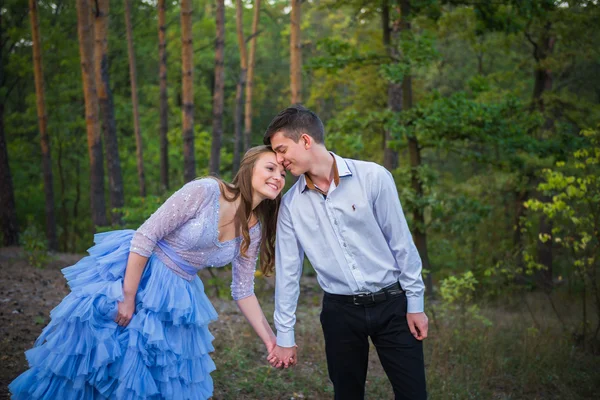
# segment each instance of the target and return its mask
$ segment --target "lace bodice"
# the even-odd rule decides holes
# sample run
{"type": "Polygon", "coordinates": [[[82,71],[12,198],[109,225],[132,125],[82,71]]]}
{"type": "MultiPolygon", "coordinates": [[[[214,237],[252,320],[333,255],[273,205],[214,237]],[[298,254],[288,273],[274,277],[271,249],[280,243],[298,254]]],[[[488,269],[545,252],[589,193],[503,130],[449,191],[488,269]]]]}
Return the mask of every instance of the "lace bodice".
{"type": "Polygon", "coordinates": [[[241,236],[225,242],[220,242],[218,238],[219,206],[220,189],[217,181],[210,177],[189,182],[176,192],[143,223],[135,233],[131,243],[130,251],[149,258],[153,253],[178,275],[190,280],[195,276],[185,271],[157,246],[157,241],[165,244],[187,263],[198,270],[208,267],[222,267],[232,262],[232,281],[231,288],[232,296],[236,301],[254,294],[254,275],[261,237],[259,223],[250,228],[251,243],[247,252],[248,259],[241,256],[240,252],[241,236]]]}

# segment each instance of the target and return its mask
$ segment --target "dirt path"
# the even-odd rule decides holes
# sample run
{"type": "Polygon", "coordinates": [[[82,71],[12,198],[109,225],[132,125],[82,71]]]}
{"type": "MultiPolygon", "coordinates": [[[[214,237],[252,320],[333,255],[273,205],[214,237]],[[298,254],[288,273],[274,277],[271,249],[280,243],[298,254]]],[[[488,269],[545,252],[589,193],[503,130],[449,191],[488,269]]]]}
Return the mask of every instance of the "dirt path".
{"type": "Polygon", "coordinates": [[[32,347],[35,340],[49,320],[50,310],[55,307],[68,292],[68,287],[62,275],[60,269],[78,261],[83,256],[74,254],[55,254],[51,262],[43,269],[32,267],[21,249],[16,247],[0,248],[0,398],[8,398],[8,384],[19,374],[27,369],[27,363],[25,358],[24,351],[32,347]]]}
{"type": "MultiPolygon", "coordinates": [[[[318,319],[322,294],[314,276],[304,276],[301,281],[302,293],[298,319],[303,321],[302,328],[297,331],[298,338],[304,344],[300,354],[304,362],[295,369],[293,375],[287,371],[271,370],[265,360],[266,355],[262,343],[258,340],[230,297],[231,271],[220,268],[200,271],[200,277],[204,283],[206,292],[219,315],[219,319],[211,324],[210,329],[215,338],[214,342],[217,370],[212,374],[215,381],[214,400],[276,399],[305,398],[316,399],[331,398],[331,386],[326,376],[326,366],[324,358],[324,347],[318,319]],[[308,391],[307,397],[302,397],[301,391],[308,391]],[[264,388],[266,381],[270,386],[264,388]]],[[[21,247],[0,248],[0,399],[9,399],[8,384],[29,367],[24,352],[32,347],[35,341],[49,321],[49,313],[70,291],[61,272],[62,268],[75,264],[85,255],[57,253],[43,269],[31,266],[21,247]]],[[[256,279],[255,291],[266,315],[271,316],[273,312],[274,278],[256,279]]],[[[384,380],[384,384],[377,384],[389,392],[389,385],[377,360],[373,357],[370,378],[384,380]]],[[[385,398],[380,395],[371,398],[385,398]]]]}
{"type": "MultiPolygon", "coordinates": [[[[50,262],[43,268],[37,268],[31,265],[22,249],[18,247],[5,247],[0,250],[0,399],[9,399],[8,384],[29,367],[24,352],[33,347],[35,341],[50,320],[50,311],[70,292],[61,269],[74,264],[86,255],[62,253],[54,254],[50,262]]],[[[219,320],[211,324],[211,331],[217,338],[213,344],[221,351],[231,345],[233,335],[245,342],[241,346],[256,346],[260,349],[262,345],[249,331],[249,327],[233,302],[229,297],[230,272],[222,269],[214,269],[213,274],[218,277],[221,286],[217,289],[209,272],[204,270],[199,274],[205,285],[205,289],[219,315],[219,320]],[[218,289],[221,297],[216,295],[218,289]]],[[[264,298],[265,313],[272,315],[273,278],[266,278],[256,283],[257,295],[262,294],[264,298]]],[[[231,398],[224,392],[225,388],[215,387],[215,399],[231,398]]],[[[315,278],[311,278],[309,287],[316,286],[315,278]]],[[[221,364],[229,362],[227,358],[217,360],[221,364]]],[[[267,365],[265,361],[261,359],[258,363],[267,365]]]]}

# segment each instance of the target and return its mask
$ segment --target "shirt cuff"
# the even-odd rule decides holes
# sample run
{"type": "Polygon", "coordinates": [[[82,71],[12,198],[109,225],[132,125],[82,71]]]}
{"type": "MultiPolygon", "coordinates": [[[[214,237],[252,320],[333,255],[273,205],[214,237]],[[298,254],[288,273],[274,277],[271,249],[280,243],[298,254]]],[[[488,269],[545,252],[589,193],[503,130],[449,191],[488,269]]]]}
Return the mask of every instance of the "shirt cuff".
{"type": "Polygon", "coordinates": [[[295,336],[293,328],[291,331],[285,332],[278,331],[277,334],[277,345],[281,347],[287,347],[287,348],[296,346],[295,345],[295,336]]]}
{"type": "Polygon", "coordinates": [[[407,295],[407,312],[410,313],[417,313],[424,312],[424,298],[423,296],[419,297],[408,297],[407,295]]]}

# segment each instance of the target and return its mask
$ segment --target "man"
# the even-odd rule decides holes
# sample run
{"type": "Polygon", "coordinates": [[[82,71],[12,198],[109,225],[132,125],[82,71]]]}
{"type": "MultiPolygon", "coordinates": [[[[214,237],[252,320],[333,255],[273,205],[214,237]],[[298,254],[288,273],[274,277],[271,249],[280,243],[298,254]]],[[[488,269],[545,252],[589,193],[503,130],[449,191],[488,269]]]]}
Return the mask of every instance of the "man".
{"type": "Polygon", "coordinates": [[[374,163],[341,158],[325,148],[323,124],[315,113],[299,105],[285,109],[274,118],[265,133],[264,142],[272,146],[284,168],[300,178],[283,197],[278,218],[276,246],[276,283],[274,320],[277,331],[277,346],[269,356],[269,362],[276,367],[287,367],[297,363],[294,328],[303,260],[305,253],[317,273],[317,279],[324,292],[321,322],[324,335],[329,375],[335,389],[335,399],[363,399],[368,360],[369,336],[375,345],[382,365],[393,387],[396,399],[418,400],[426,398],[422,340],[427,337],[428,320],[424,312],[424,286],[421,275],[421,262],[404,217],[392,175],[381,166],[374,163]]]}

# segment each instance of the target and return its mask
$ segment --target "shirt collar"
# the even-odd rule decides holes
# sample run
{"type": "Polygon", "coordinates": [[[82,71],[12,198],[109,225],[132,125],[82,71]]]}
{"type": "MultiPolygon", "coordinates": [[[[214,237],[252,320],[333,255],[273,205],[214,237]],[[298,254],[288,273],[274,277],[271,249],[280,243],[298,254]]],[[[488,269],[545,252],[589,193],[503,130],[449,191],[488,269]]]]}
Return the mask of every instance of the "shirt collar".
{"type": "MultiPolygon", "coordinates": [[[[352,172],[350,170],[346,161],[341,157],[332,152],[329,153],[333,156],[334,161],[333,165],[334,179],[335,186],[339,186],[340,178],[343,177],[352,176],[352,172]]],[[[302,194],[308,190],[318,190],[310,178],[307,174],[303,174],[300,179],[304,179],[300,183],[300,188],[302,188],[302,194]]]]}

